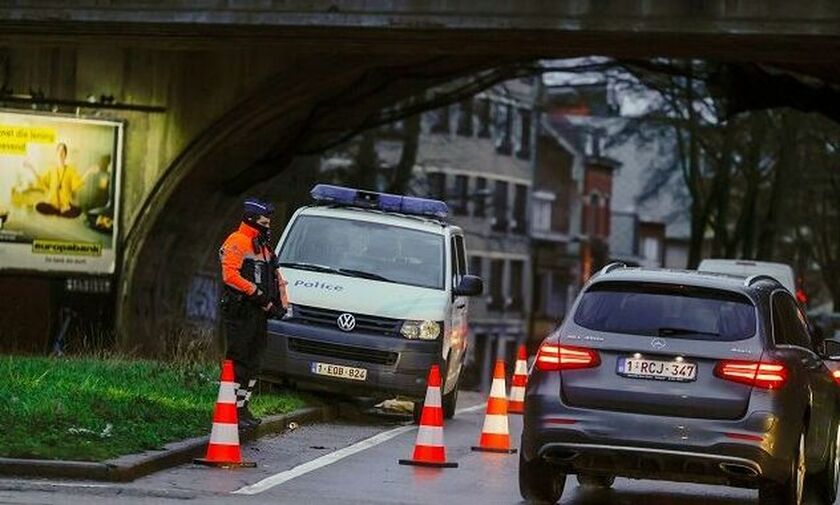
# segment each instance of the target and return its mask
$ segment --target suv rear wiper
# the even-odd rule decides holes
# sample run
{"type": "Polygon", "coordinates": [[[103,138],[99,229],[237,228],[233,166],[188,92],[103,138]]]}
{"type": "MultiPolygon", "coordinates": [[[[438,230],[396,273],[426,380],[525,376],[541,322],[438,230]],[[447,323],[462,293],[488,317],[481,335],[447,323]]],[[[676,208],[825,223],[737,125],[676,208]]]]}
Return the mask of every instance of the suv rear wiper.
{"type": "Polygon", "coordinates": [[[352,269],[342,268],[338,268],[337,272],[347,275],[355,277],[365,278],[373,280],[388,282],[393,282],[392,280],[380,275],[375,273],[352,269]]]}
{"type": "Polygon", "coordinates": [[[278,266],[318,272],[331,273],[337,274],[341,271],[332,267],[310,263],[292,262],[279,262],[278,266]]]}
{"type": "Polygon", "coordinates": [[[721,335],[718,333],[710,332],[699,330],[683,328],[665,327],[659,327],[658,330],[658,336],[684,335],[695,334],[700,335],[717,336],[721,335]]]}

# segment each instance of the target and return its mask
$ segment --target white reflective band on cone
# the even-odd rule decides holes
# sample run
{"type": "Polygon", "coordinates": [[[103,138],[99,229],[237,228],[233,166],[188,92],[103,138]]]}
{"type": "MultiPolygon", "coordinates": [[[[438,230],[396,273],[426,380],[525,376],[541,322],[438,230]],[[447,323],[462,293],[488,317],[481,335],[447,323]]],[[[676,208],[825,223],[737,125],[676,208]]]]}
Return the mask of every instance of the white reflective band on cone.
{"type": "Polygon", "coordinates": [[[230,382],[221,382],[217,400],[217,403],[235,404],[236,400],[235,388],[234,383],[230,382]]]}
{"type": "Polygon", "coordinates": [[[427,391],[424,406],[433,407],[441,407],[441,392],[439,387],[431,387],[427,389],[427,391]]]}
{"type": "Polygon", "coordinates": [[[238,432],[238,426],[235,424],[217,423],[213,423],[211,432],[210,443],[212,444],[225,445],[239,445],[238,432]]]}
{"type": "Polygon", "coordinates": [[[420,425],[416,441],[416,445],[430,446],[434,446],[436,447],[444,445],[443,435],[443,431],[442,427],[439,427],[420,425]]]}
{"type": "Polygon", "coordinates": [[[515,375],[527,375],[527,365],[525,361],[518,361],[516,362],[515,371],[515,375]]]}
{"type": "Polygon", "coordinates": [[[490,397],[505,399],[506,397],[505,385],[503,379],[494,379],[491,386],[490,397]]]}
{"type": "Polygon", "coordinates": [[[500,434],[505,435],[509,434],[508,425],[508,418],[504,415],[487,415],[483,426],[482,433],[495,434],[500,434]]]}
{"type": "Polygon", "coordinates": [[[525,393],[525,388],[517,386],[515,386],[511,388],[511,400],[523,401],[525,393]]]}

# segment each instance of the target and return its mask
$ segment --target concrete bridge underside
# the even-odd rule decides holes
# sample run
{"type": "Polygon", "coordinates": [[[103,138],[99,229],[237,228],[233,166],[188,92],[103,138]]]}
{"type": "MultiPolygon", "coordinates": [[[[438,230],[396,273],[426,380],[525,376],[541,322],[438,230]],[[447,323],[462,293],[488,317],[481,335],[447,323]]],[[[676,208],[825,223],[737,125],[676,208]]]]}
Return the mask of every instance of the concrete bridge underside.
{"type": "Polygon", "coordinates": [[[795,3],[735,1],[671,2],[663,0],[541,2],[339,2],[204,1],[156,2],[37,2],[31,0],[0,8],[0,61],[7,61],[4,85],[14,90],[41,90],[49,98],[81,101],[89,94],[113,94],[116,102],[162,106],[164,112],[123,111],[102,113],[127,120],[119,325],[124,344],[154,352],[160,335],[182,329],[185,289],[194,275],[214,271],[216,248],[224,233],[235,221],[241,194],[265,193],[281,199],[306,187],[313,159],[305,157],[349,131],[375,124],[380,110],[417,93],[460,76],[533,59],[597,54],[627,58],[670,56],[765,63],[818,78],[829,89],[836,83],[840,44],[840,5],[828,0],[795,3]]]}

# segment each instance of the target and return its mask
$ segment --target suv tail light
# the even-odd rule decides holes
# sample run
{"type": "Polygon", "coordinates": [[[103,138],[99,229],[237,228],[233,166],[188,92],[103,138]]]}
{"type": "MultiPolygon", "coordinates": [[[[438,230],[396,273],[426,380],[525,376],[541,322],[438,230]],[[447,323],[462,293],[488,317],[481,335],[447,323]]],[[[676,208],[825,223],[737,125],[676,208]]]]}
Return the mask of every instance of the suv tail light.
{"type": "Polygon", "coordinates": [[[718,362],[714,372],[717,377],[727,380],[766,389],[778,389],[782,387],[786,381],[788,372],[783,364],[775,362],[726,360],[718,362]]]}
{"type": "Polygon", "coordinates": [[[600,357],[597,351],[589,348],[566,346],[550,343],[544,343],[539,350],[536,359],[536,368],[541,371],[554,371],[578,369],[593,368],[600,365],[600,357]]]}

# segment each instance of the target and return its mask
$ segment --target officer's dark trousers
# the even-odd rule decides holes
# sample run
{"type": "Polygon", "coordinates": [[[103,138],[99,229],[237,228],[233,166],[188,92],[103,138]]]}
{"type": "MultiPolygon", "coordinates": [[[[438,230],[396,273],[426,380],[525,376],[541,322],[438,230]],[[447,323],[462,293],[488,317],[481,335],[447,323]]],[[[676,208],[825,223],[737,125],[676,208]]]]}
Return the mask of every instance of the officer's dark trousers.
{"type": "Polygon", "coordinates": [[[261,361],[267,342],[267,336],[266,332],[267,318],[266,314],[261,308],[246,300],[241,302],[223,303],[221,308],[222,322],[222,330],[226,344],[226,358],[232,360],[234,364],[235,380],[237,384],[237,406],[241,407],[247,405],[260,370],[261,361]]]}

